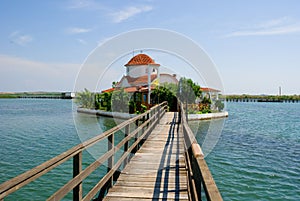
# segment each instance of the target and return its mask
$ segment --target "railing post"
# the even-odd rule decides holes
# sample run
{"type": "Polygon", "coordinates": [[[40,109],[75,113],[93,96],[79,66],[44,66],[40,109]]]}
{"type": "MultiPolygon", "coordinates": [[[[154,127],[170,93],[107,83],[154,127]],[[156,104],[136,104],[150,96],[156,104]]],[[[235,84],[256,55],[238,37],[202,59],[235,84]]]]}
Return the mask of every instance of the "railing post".
{"type": "MultiPolygon", "coordinates": [[[[82,151],[81,151],[73,157],[73,178],[79,174],[82,170],[82,151]]],[[[82,183],[80,183],[80,184],[76,186],[73,190],[73,201],[80,201],[82,198],[82,183]]]]}
{"type": "MultiPolygon", "coordinates": [[[[108,151],[112,150],[113,148],[114,150],[114,133],[112,133],[112,134],[108,136],[108,151]]],[[[108,161],[108,165],[107,172],[109,172],[112,168],[114,164],[114,154],[110,157],[109,157],[108,161]]],[[[109,188],[113,186],[113,175],[110,179],[108,187],[109,188]]]]}
{"type": "Polygon", "coordinates": [[[188,105],[186,100],[185,108],[186,122],[187,124],[188,122],[188,105]]]}
{"type": "MultiPolygon", "coordinates": [[[[129,135],[130,129],[130,124],[129,124],[125,126],[125,138],[129,135]]],[[[128,141],[126,141],[124,145],[124,153],[125,155],[128,150],[128,141]]],[[[127,164],[128,162],[128,156],[124,161],[124,169],[127,164]]]]}
{"type": "MultiPolygon", "coordinates": [[[[148,111],[147,115],[146,120],[149,120],[150,116],[150,113],[148,111]]],[[[148,121],[147,128],[149,127],[149,123],[148,121]]]]}
{"type": "MultiPolygon", "coordinates": [[[[143,125],[142,130],[142,134],[140,135],[143,135],[145,131],[145,125],[144,124],[146,116],[147,115],[143,115],[142,122],[141,126],[142,125],[143,125]]],[[[142,138],[139,144],[139,149],[145,141],[145,138],[143,140],[142,138]]],[[[148,136],[144,136],[146,137],[148,136]]]]}
{"type": "Polygon", "coordinates": [[[161,105],[159,105],[158,108],[158,125],[160,122],[160,117],[161,109],[161,105]]]}
{"type": "MultiPolygon", "coordinates": [[[[154,109],[152,110],[151,110],[150,115],[151,119],[153,117],[153,113],[155,113],[155,109],[154,109]]],[[[151,127],[154,120],[152,119],[150,122],[151,127]]]]}
{"type": "MultiPolygon", "coordinates": [[[[147,113],[146,121],[148,121],[147,125],[147,129],[149,129],[150,123],[148,120],[149,120],[150,116],[150,112],[147,113]]],[[[147,135],[147,139],[150,133],[150,131],[148,131],[147,135]]]]}
{"type": "MultiPolygon", "coordinates": [[[[135,122],[135,130],[138,129],[139,125],[139,120],[138,118],[135,122]]],[[[136,142],[138,138],[139,132],[137,132],[134,137],[134,142],[136,142]]],[[[136,153],[138,149],[138,145],[136,145],[136,147],[131,151],[134,153],[136,153]]]]}

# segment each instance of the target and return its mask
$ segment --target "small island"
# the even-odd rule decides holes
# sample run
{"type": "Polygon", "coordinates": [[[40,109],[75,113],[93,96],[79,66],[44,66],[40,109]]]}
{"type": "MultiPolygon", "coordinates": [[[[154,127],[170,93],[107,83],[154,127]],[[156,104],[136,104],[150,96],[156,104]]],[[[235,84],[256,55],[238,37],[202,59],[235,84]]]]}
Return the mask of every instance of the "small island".
{"type": "MultiPolygon", "coordinates": [[[[183,77],[178,78],[176,74],[161,73],[160,64],[156,63],[151,57],[145,54],[138,54],[129,60],[127,64],[125,64],[126,70],[126,74],[118,82],[114,81],[111,88],[103,90],[100,92],[91,92],[87,89],[81,92],[76,93],[76,98],[75,100],[78,105],[78,112],[108,116],[115,116],[129,118],[135,115],[143,113],[155,105],[167,101],[169,111],[178,111],[178,101],[185,103],[188,114],[201,114],[220,113],[224,108],[224,102],[220,98],[220,92],[219,90],[206,87],[202,87],[191,79],[183,77]]],[[[222,113],[222,115],[216,115],[216,117],[221,117],[228,116],[228,113],[222,113]]],[[[209,118],[214,118],[214,115],[210,115],[209,118]]],[[[208,118],[207,114],[205,118],[208,118]]]]}

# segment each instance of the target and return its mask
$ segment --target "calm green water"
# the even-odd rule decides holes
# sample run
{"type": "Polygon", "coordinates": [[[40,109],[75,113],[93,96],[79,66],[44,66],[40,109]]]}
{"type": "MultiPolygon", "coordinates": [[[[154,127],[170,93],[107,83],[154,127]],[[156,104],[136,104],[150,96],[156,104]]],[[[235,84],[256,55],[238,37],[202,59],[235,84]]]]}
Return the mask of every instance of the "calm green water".
{"type": "MultiPolygon", "coordinates": [[[[225,124],[223,131],[217,144],[214,149],[206,158],[215,180],[225,200],[300,200],[300,104],[284,103],[228,103],[227,107],[230,115],[225,124]]],[[[0,145],[0,183],[14,177],[23,172],[32,168],[81,142],[80,139],[88,139],[115,125],[114,121],[109,118],[95,118],[88,115],[73,113],[71,100],[14,99],[10,100],[0,99],[0,134],[1,138],[0,145]],[[75,114],[75,121],[72,114],[75,114]]],[[[68,162],[8,197],[8,200],[44,200],[72,177],[72,160],[68,162]]],[[[84,194],[105,173],[105,166],[90,176],[84,183],[84,194]]],[[[201,126],[198,130],[197,137],[200,143],[204,140],[210,121],[200,122],[201,126]]],[[[92,151],[83,153],[83,167],[93,161],[95,156],[92,151]]],[[[97,150],[102,148],[101,152],[105,152],[106,146],[99,144],[97,150]]],[[[68,195],[65,200],[70,200],[72,195],[68,195]]]]}
{"type": "MultiPolygon", "coordinates": [[[[218,142],[214,149],[206,158],[208,164],[224,200],[293,200],[300,200],[300,104],[294,103],[228,103],[229,116],[225,123],[224,129],[218,142]]],[[[210,120],[200,123],[197,135],[198,141],[202,143],[209,126],[210,120]]]]}
{"type": "MultiPolygon", "coordinates": [[[[103,117],[99,118],[90,115],[78,114],[72,109],[72,100],[42,99],[0,99],[0,134],[1,138],[0,155],[0,183],[16,176],[46,161],[80,143],[80,139],[88,139],[116,125],[112,119],[103,117]],[[75,121],[77,126],[78,133],[75,126],[75,121]],[[76,115],[73,120],[73,113],[76,115]]],[[[72,176],[72,160],[70,160],[18,191],[9,196],[4,200],[45,200],[68,181],[72,176]]],[[[106,171],[106,167],[101,167],[85,180],[83,184],[83,189],[85,194],[97,182],[106,171]]],[[[83,152],[83,168],[95,160],[95,155],[91,155],[90,152],[83,152]]],[[[106,143],[98,144],[95,147],[100,151],[96,154],[98,156],[107,149],[106,143]]],[[[65,200],[71,200],[72,194],[66,196],[65,200]]]]}

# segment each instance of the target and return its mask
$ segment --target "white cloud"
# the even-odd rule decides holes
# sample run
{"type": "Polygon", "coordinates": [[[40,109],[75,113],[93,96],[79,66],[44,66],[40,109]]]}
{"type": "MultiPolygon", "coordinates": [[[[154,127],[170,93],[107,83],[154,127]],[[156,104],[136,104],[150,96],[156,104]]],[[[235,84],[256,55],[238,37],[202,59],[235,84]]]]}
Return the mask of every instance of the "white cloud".
{"type": "Polygon", "coordinates": [[[94,1],[88,0],[72,0],[69,2],[69,6],[68,4],[67,8],[72,9],[77,9],[88,8],[92,7],[95,3],[94,1]]]}
{"type": "Polygon", "coordinates": [[[279,19],[274,19],[260,23],[256,26],[254,27],[261,28],[271,28],[277,26],[281,26],[281,25],[289,23],[291,20],[290,18],[286,16],[287,17],[277,18],[279,19]]]}
{"type": "Polygon", "coordinates": [[[15,31],[13,32],[8,36],[11,38],[15,37],[16,36],[20,33],[19,31],[15,31]]]}
{"type": "Polygon", "coordinates": [[[85,40],[81,39],[76,39],[80,44],[84,45],[88,44],[87,43],[85,40]]]}
{"type": "Polygon", "coordinates": [[[244,36],[258,36],[275,35],[279,35],[295,33],[300,33],[300,25],[292,25],[290,26],[286,26],[273,28],[269,29],[259,30],[253,30],[237,31],[227,35],[227,37],[244,36]]]}
{"type": "Polygon", "coordinates": [[[70,34],[74,34],[87,33],[92,31],[92,29],[86,28],[72,27],[71,28],[67,28],[66,31],[66,33],[70,34]]]}
{"type": "Polygon", "coordinates": [[[113,18],[113,22],[118,23],[122,22],[123,21],[128,19],[129,18],[141,13],[150,11],[154,8],[151,6],[142,6],[136,7],[138,6],[131,6],[119,11],[110,14],[113,18]]]}
{"type": "Polygon", "coordinates": [[[291,19],[287,17],[282,17],[284,18],[275,19],[260,23],[250,28],[232,32],[232,33],[226,35],[225,37],[229,37],[248,36],[259,36],[278,35],[291,34],[300,33],[300,23],[297,22],[293,22],[291,19]]]}
{"type": "Polygon", "coordinates": [[[11,42],[19,45],[24,46],[29,43],[33,41],[33,37],[30,35],[26,34],[22,34],[22,33],[18,31],[16,31],[12,32],[9,36],[9,38],[11,42]]]}

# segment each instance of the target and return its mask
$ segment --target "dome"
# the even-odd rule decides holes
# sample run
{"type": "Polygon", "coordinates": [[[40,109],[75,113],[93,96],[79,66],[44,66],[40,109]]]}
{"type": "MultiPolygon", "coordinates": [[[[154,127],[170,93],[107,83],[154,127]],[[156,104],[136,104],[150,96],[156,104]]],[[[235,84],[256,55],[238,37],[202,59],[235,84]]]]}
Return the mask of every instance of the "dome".
{"type": "Polygon", "coordinates": [[[139,54],[137,55],[130,59],[130,60],[125,66],[141,65],[147,65],[149,64],[159,66],[161,65],[156,63],[155,62],[152,58],[145,54],[139,54]]]}

